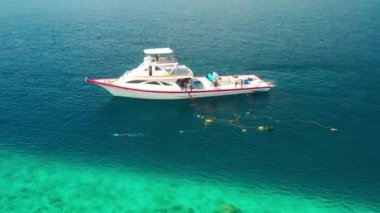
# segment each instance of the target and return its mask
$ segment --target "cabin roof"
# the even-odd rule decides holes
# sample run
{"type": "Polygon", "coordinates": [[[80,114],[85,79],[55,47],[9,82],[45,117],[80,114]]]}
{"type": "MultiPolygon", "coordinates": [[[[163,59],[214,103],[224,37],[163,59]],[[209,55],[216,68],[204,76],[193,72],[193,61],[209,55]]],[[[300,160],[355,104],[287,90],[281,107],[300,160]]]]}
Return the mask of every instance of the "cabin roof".
{"type": "Polygon", "coordinates": [[[169,48],[155,48],[153,49],[145,49],[144,52],[146,54],[169,54],[174,53],[172,52],[174,51],[169,48]]]}

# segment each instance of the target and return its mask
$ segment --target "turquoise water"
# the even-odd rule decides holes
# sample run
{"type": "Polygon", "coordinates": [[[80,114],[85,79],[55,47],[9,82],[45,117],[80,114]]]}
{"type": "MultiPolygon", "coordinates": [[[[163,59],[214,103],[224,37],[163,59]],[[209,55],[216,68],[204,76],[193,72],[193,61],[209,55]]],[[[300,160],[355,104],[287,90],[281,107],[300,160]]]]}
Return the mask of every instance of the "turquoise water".
{"type": "Polygon", "coordinates": [[[19,211],[58,211],[91,212],[95,211],[108,212],[118,212],[122,211],[133,212],[262,212],[324,212],[328,211],[339,212],[350,210],[365,212],[376,211],[367,206],[354,204],[347,201],[326,199],[318,196],[305,195],[299,192],[290,193],[278,187],[273,188],[263,184],[253,185],[249,188],[214,181],[210,183],[207,179],[192,179],[174,175],[160,174],[122,168],[97,167],[61,161],[55,162],[50,159],[32,156],[13,156],[8,153],[0,153],[8,159],[1,163],[3,175],[0,184],[3,190],[0,194],[2,198],[1,202],[2,210],[6,212],[19,211]],[[18,180],[10,185],[13,180],[18,180]]]}
{"type": "Polygon", "coordinates": [[[0,209],[5,212],[58,211],[157,212],[378,212],[380,187],[379,150],[379,98],[380,44],[379,3],[375,1],[326,1],[322,2],[284,1],[156,1],[81,1],[14,1],[10,3],[0,0],[0,84],[2,88],[0,95],[0,157],[0,209]],[[139,64],[143,56],[142,49],[168,46],[175,50],[177,58],[200,76],[212,70],[221,74],[249,72],[274,82],[276,86],[270,93],[205,99],[191,101],[155,101],[114,98],[100,88],[84,83],[84,77],[116,77],[139,64]],[[257,131],[260,125],[273,126],[274,131],[257,131]],[[213,119],[212,125],[206,125],[202,117],[213,119]]]}

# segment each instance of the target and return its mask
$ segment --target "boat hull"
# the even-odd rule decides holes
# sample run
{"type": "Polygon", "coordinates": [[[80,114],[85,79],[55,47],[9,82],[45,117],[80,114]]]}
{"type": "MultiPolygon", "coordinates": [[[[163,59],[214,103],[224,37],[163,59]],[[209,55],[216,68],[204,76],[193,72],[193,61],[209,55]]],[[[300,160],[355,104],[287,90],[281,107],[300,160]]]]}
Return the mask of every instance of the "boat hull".
{"type": "Polygon", "coordinates": [[[259,87],[249,87],[226,89],[220,89],[216,88],[211,90],[196,90],[188,91],[184,90],[178,91],[162,91],[144,90],[138,89],[119,86],[112,84],[105,83],[99,82],[95,80],[88,80],[89,83],[93,83],[99,85],[105,89],[114,96],[132,98],[142,99],[165,100],[188,99],[199,98],[214,97],[219,96],[236,95],[247,94],[257,92],[265,92],[270,90],[271,86],[259,87]]]}

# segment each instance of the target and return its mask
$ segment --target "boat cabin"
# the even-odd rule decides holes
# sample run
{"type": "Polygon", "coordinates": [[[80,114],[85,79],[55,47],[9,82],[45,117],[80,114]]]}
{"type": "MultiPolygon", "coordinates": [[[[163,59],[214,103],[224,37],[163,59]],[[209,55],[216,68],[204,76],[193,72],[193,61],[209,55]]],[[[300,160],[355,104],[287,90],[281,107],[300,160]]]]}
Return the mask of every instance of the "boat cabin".
{"type": "Polygon", "coordinates": [[[145,55],[143,63],[135,69],[126,73],[125,72],[125,77],[128,76],[141,77],[145,78],[149,77],[153,77],[158,78],[156,77],[171,78],[175,77],[182,78],[186,78],[193,77],[193,73],[188,67],[184,65],[180,65],[174,56],[172,50],[168,48],[159,48],[155,49],[145,49],[144,51],[145,55]]]}
{"type": "Polygon", "coordinates": [[[167,64],[169,65],[178,64],[178,63],[173,54],[173,51],[169,48],[158,48],[154,49],[145,49],[144,52],[146,54],[143,60],[152,64],[167,64]]]}
{"type": "Polygon", "coordinates": [[[130,71],[125,72],[124,75],[119,78],[118,82],[121,84],[129,83],[127,84],[147,84],[151,85],[164,86],[167,88],[166,86],[181,86],[175,83],[183,79],[193,79],[193,73],[191,69],[184,65],[180,65],[174,56],[172,50],[168,48],[157,48],[155,49],[144,49],[145,56],[143,62],[136,68],[130,71]]]}

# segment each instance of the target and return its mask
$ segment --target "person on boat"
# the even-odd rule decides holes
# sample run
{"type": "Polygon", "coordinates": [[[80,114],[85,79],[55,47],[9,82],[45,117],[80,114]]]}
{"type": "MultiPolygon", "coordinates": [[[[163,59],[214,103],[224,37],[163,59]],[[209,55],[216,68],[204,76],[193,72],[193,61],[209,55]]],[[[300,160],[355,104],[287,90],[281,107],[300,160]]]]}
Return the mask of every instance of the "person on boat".
{"type": "Polygon", "coordinates": [[[214,85],[214,87],[217,87],[218,85],[218,80],[215,80],[214,85]]]}
{"type": "Polygon", "coordinates": [[[183,89],[187,90],[189,81],[188,79],[183,79],[180,81],[180,85],[183,89]]]}
{"type": "Polygon", "coordinates": [[[157,63],[159,59],[159,55],[157,54],[156,53],[155,58],[155,59],[157,63]]]}
{"type": "Polygon", "coordinates": [[[193,85],[191,79],[188,79],[187,86],[187,90],[188,88],[191,92],[192,91],[193,85]]]}

